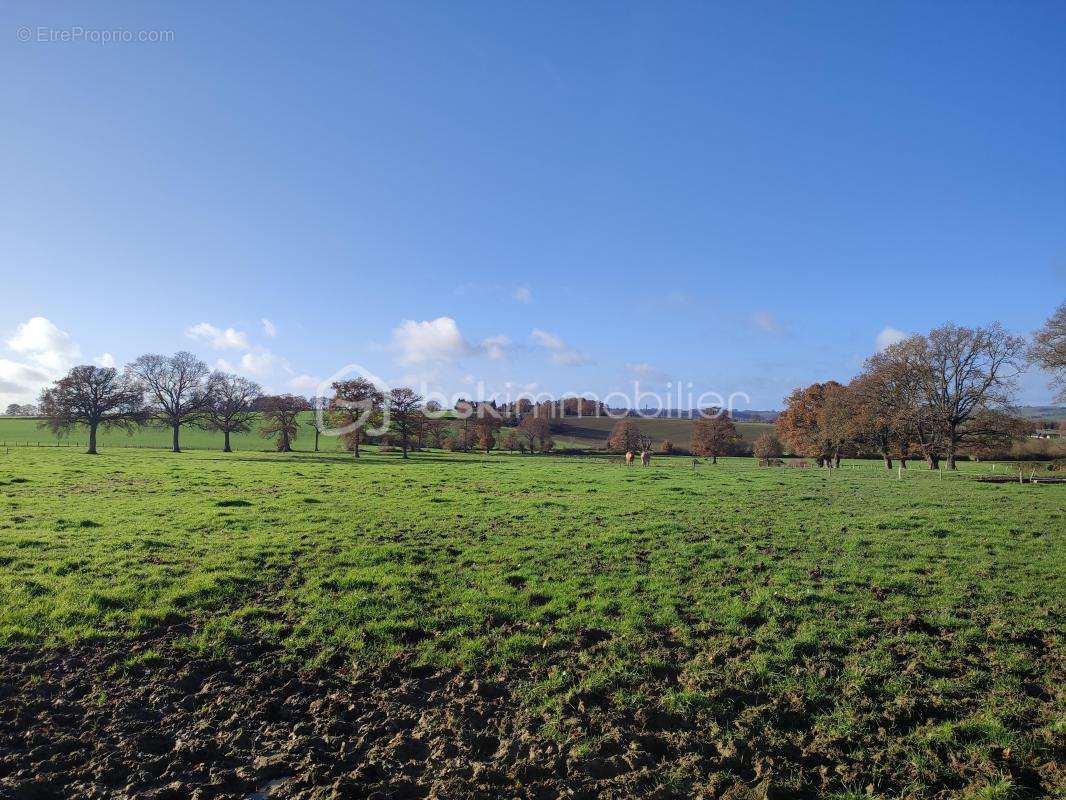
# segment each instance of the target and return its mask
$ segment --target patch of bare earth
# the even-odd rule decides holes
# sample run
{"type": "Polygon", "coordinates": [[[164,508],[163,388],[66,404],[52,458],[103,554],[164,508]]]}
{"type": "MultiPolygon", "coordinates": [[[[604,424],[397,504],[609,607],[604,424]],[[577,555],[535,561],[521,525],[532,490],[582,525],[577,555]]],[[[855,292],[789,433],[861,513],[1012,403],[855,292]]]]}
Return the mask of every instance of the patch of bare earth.
{"type": "MultiPolygon", "coordinates": [[[[0,798],[24,800],[207,800],[321,800],[345,798],[523,798],[814,797],[827,790],[866,784],[880,792],[923,782],[893,745],[892,723],[871,707],[871,730],[851,740],[821,740],[811,728],[811,711],[798,696],[762,697],[757,691],[731,690],[722,694],[718,723],[649,709],[616,709],[592,696],[576,698],[563,726],[574,731],[573,745],[533,733],[537,723],[511,694],[513,675],[487,678],[396,663],[369,674],[353,674],[345,661],[305,670],[281,660],[277,651],[264,643],[240,644],[226,660],[198,658],[170,644],[190,631],[178,626],[134,642],[89,643],[66,649],[0,651],[0,798]],[[124,668],[132,654],[153,653],[149,667],[124,668]]],[[[1053,762],[1035,770],[1005,757],[997,768],[1037,794],[1054,785],[1058,778],[1053,762]]],[[[923,792],[927,797],[956,790],[981,777],[985,767],[955,763],[954,780],[923,792]]]]}

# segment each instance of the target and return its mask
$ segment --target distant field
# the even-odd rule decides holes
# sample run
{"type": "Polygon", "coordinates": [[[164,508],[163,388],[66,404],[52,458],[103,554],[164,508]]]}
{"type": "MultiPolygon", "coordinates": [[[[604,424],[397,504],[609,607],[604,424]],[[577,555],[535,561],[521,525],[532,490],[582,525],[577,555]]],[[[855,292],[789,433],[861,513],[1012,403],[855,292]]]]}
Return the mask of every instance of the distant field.
{"type": "MultiPolygon", "coordinates": [[[[85,445],[88,436],[84,430],[79,430],[62,439],[39,427],[35,419],[12,417],[0,417],[0,444],[44,444],[85,445]]],[[[603,449],[612,428],[617,420],[605,417],[570,418],[561,432],[555,435],[557,446],[593,449],[603,449]]],[[[131,436],[121,431],[99,432],[98,447],[136,447],[169,448],[172,442],[169,429],[147,427],[139,429],[131,436]]],[[[651,436],[656,446],[664,439],[670,439],[676,446],[688,448],[691,438],[692,421],[672,419],[636,419],[639,428],[651,436]]],[[[193,428],[183,428],[181,435],[182,447],[190,449],[222,449],[222,434],[193,428]]],[[[246,434],[237,434],[230,438],[235,450],[271,451],[275,449],[273,442],[262,438],[254,430],[246,434]]],[[[763,432],[774,427],[767,423],[738,423],[737,428],[746,443],[750,444],[763,432]]],[[[314,442],[313,431],[305,424],[301,428],[294,448],[300,451],[311,450],[314,442]]],[[[334,452],[342,449],[339,438],[322,436],[319,441],[321,451],[334,452]]]]}
{"type": "MultiPolygon", "coordinates": [[[[605,447],[611,430],[618,420],[606,417],[567,418],[564,429],[554,436],[558,445],[600,449],[605,447]]],[[[690,446],[693,421],[685,419],[651,419],[633,418],[641,431],[652,438],[656,447],[664,440],[670,440],[675,446],[686,448],[690,446]]],[[[771,423],[735,423],[743,440],[749,447],[762,433],[774,429],[771,423]]]]}
{"type": "MultiPolygon", "coordinates": [[[[189,786],[232,786],[226,797],[245,797],[279,775],[295,775],[291,796],[513,796],[508,787],[526,786],[529,796],[934,798],[1038,796],[1060,788],[1064,706],[1063,599],[1066,595],[1065,487],[979,484],[972,464],[953,476],[912,469],[902,482],[875,464],[854,462],[840,471],[756,468],[749,457],[695,468],[685,459],[654,459],[651,468],[623,467],[613,458],[418,453],[407,463],[369,448],[361,464],[339,454],[116,450],[92,458],[70,448],[0,449],[0,680],[6,704],[32,709],[42,733],[25,747],[0,756],[0,796],[116,797],[169,785],[167,797],[192,796],[189,786]],[[40,790],[41,752],[61,752],[65,781],[40,790]],[[134,790],[87,789],[116,775],[134,790]],[[110,741],[106,762],[81,743],[110,741]]],[[[0,738],[12,717],[0,713],[0,738]]]]}

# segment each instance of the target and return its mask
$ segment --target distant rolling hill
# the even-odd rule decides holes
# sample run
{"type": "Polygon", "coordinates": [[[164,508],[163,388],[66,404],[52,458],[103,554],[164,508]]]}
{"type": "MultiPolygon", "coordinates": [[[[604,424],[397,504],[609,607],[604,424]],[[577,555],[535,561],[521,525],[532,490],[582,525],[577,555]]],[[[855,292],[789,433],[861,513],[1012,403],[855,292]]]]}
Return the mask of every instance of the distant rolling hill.
{"type": "MultiPolygon", "coordinates": [[[[554,437],[558,446],[604,449],[611,430],[618,420],[610,417],[572,417],[567,419],[565,425],[554,437]]],[[[691,441],[691,433],[694,421],[690,419],[647,418],[633,418],[642,432],[650,436],[657,448],[663,440],[670,440],[676,447],[688,448],[691,441]]],[[[771,423],[736,422],[736,426],[745,443],[749,448],[759,435],[774,428],[771,423]]]]}
{"type": "Polygon", "coordinates": [[[1059,421],[1066,420],[1066,407],[1062,406],[1023,406],[1017,408],[1016,411],[1019,415],[1027,419],[1038,421],[1045,420],[1050,420],[1059,421]]]}

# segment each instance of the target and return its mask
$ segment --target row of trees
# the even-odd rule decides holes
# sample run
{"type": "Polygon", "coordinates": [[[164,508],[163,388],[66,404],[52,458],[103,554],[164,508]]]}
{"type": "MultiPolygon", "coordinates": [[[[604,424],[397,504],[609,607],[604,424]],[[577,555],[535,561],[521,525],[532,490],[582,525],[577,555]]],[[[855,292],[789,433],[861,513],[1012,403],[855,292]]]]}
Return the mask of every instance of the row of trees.
{"type": "Polygon", "coordinates": [[[1029,424],[1011,414],[1011,400],[1016,378],[1027,363],[1026,341],[995,325],[970,328],[949,324],[891,345],[868,359],[860,375],[846,385],[830,380],[794,390],[777,422],[777,431],[790,452],[815,459],[820,464],[838,465],[844,455],[878,453],[890,469],[896,457],[905,464],[909,457],[921,457],[935,470],[943,459],[948,469],[956,469],[956,459],[963,454],[979,456],[999,451],[1026,432],[1029,424]]]}
{"type": "Polygon", "coordinates": [[[4,416],[15,416],[28,417],[37,416],[39,411],[36,405],[32,404],[25,404],[11,403],[5,408],[4,416]]]}
{"type": "MultiPolygon", "coordinates": [[[[753,454],[763,462],[779,458],[787,451],[813,459],[820,465],[838,466],[843,456],[879,454],[889,469],[897,457],[905,467],[908,458],[923,458],[929,467],[955,469],[959,456],[989,457],[1007,450],[1011,443],[1032,432],[1034,424],[1012,413],[1012,398],[1018,374],[1032,362],[1051,374],[1053,384],[1061,389],[1055,400],[1066,403],[1066,307],[1064,303],[1037,333],[1028,349],[1024,338],[1012,335],[997,324],[973,328],[949,324],[891,345],[868,359],[860,375],[847,384],[829,381],[793,390],[773,432],[764,433],[754,444],[753,454]]],[[[713,458],[738,451],[741,439],[732,420],[719,410],[711,409],[693,423],[691,453],[713,458]]],[[[616,422],[607,446],[617,452],[650,450],[651,441],[631,418],[616,422]]]]}
{"type": "Polygon", "coordinates": [[[39,410],[43,425],[59,436],[82,424],[88,429],[88,453],[96,454],[99,429],[118,429],[130,432],[140,425],[164,426],[172,431],[172,451],[180,453],[181,429],[194,427],[223,433],[223,451],[231,452],[231,434],[249,432],[259,419],[261,435],[274,440],[279,451],[291,451],[302,423],[313,430],[317,452],[321,434],[327,425],[342,430],[342,442],[357,459],[370,430],[378,434],[383,445],[398,445],[407,459],[409,450],[430,446],[455,450],[484,449],[487,453],[499,444],[512,450],[548,452],[555,446],[547,415],[529,414],[501,440],[499,433],[503,423],[498,409],[485,404],[468,408],[454,420],[440,416],[441,408],[433,402],[423,405],[423,397],[404,386],[383,392],[364,378],[333,383],[333,398],[316,398],[312,403],[297,395],[264,395],[258,383],[237,375],[209,371],[206,365],[190,353],[181,352],[171,356],[144,355],[122,370],[86,365],[76,367],[41,393],[39,410]]]}
{"type": "Polygon", "coordinates": [[[84,425],[88,431],[88,453],[97,453],[97,436],[100,429],[121,429],[131,433],[137,426],[153,424],[171,428],[173,452],[180,452],[181,428],[196,427],[224,433],[224,451],[231,452],[230,434],[250,431],[256,414],[251,405],[257,401],[264,422],[261,432],[265,437],[277,439],[279,450],[290,450],[295,434],[295,416],[310,407],[305,399],[289,395],[263,396],[261,386],[246,378],[216,371],[211,373],[204,363],[186,351],[170,356],[151,354],[140,357],[121,372],[115,369],[88,365],[77,366],[40,394],[39,409],[43,425],[58,435],[64,435],[77,425],[84,425]]]}
{"type": "MultiPolygon", "coordinates": [[[[712,458],[712,463],[717,463],[717,457],[732,454],[739,450],[742,438],[730,416],[722,409],[709,409],[693,422],[690,451],[693,455],[712,458]]],[[[638,423],[633,418],[624,418],[616,422],[612,429],[607,442],[608,449],[618,453],[631,452],[649,452],[652,448],[652,439],[640,430],[638,423]]],[[[665,439],[660,446],[661,451],[668,454],[676,451],[673,443],[665,439]]]]}
{"type": "MultiPolygon", "coordinates": [[[[794,390],[777,422],[777,438],[764,436],[756,445],[757,457],[776,458],[784,450],[836,465],[845,454],[879,453],[890,468],[895,458],[921,457],[934,469],[943,461],[953,470],[959,455],[990,455],[1027,431],[1029,424],[1010,413],[1016,375],[1031,361],[1049,371],[1066,401],[1066,303],[1037,334],[1031,347],[996,324],[975,328],[947,325],[896,343],[868,359],[861,374],[846,385],[830,380],[794,390]]],[[[172,449],[179,453],[181,428],[199,427],[224,433],[224,451],[231,451],[230,434],[250,431],[255,419],[262,418],[261,435],[274,439],[279,450],[288,451],[297,437],[300,415],[313,407],[305,398],[288,395],[263,395],[261,386],[241,376],[213,371],[189,352],[168,356],[149,354],[132,361],[123,371],[87,365],[78,366],[41,393],[38,412],[52,432],[62,435],[78,424],[88,427],[90,453],[95,453],[98,429],[155,424],[172,429],[172,449]]],[[[409,449],[428,445],[459,450],[505,448],[548,453],[554,446],[553,432],[565,416],[602,411],[604,407],[580,398],[510,407],[460,400],[454,419],[443,418],[440,407],[403,386],[384,393],[366,379],[334,382],[332,399],[316,398],[312,421],[316,451],[324,422],[344,430],[344,443],[357,459],[368,430],[385,431],[383,441],[400,446],[406,459],[409,449]],[[518,425],[499,436],[505,419],[518,425]]],[[[742,439],[729,415],[713,409],[693,423],[691,453],[713,458],[735,452],[742,439]]],[[[607,446],[618,452],[651,450],[652,443],[631,417],[616,422],[607,446]]]]}

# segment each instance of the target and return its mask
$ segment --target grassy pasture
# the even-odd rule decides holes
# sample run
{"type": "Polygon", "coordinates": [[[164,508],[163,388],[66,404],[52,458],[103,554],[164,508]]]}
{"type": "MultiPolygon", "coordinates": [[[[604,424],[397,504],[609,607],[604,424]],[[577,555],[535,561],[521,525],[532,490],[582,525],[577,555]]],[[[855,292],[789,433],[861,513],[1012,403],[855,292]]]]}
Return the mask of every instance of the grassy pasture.
{"type": "MultiPolygon", "coordinates": [[[[0,417],[0,446],[6,443],[54,445],[79,443],[84,447],[87,442],[87,432],[80,429],[61,439],[39,427],[36,418],[0,417]]],[[[603,449],[616,419],[592,418],[570,418],[563,431],[555,435],[557,446],[593,449],[603,449]]],[[[154,427],[142,427],[129,436],[124,431],[99,431],[98,447],[128,447],[169,448],[172,442],[169,429],[154,427]]],[[[691,437],[692,420],[660,419],[637,420],[641,430],[651,436],[656,446],[664,439],[669,439],[677,446],[688,447],[691,437]]],[[[181,447],[191,449],[222,449],[223,437],[219,433],[193,428],[182,428],[181,447]]],[[[274,442],[258,436],[258,421],[249,433],[232,435],[231,442],[235,450],[270,451],[275,449],[274,442]]],[[[750,444],[763,432],[773,427],[764,423],[738,423],[737,428],[746,443],[750,444]]],[[[295,445],[297,450],[313,450],[314,432],[306,423],[311,414],[306,414],[295,445]]],[[[320,440],[320,451],[337,452],[343,449],[339,438],[323,436],[320,440]]]]}
{"type": "MultiPolygon", "coordinates": [[[[95,459],[65,448],[0,449],[0,659],[5,651],[130,636],[179,621],[194,623],[181,647],[224,659],[234,644],[255,635],[298,664],[343,661],[371,671],[398,659],[508,677],[540,736],[595,753],[629,719],[652,710],[718,751],[727,771],[755,752],[810,753],[812,762],[847,766],[824,780],[842,796],[868,785],[877,796],[930,795],[945,788],[997,798],[1048,784],[1048,771],[1064,736],[1062,611],[1066,588],[1066,495],[1059,486],[983,485],[964,472],[944,478],[916,469],[900,482],[872,463],[856,463],[827,477],[821,470],[757,469],[749,459],[725,459],[716,467],[657,458],[650,469],[622,467],[615,459],[416,454],[409,463],[371,449],[359,464],[341,455],[106,450],[95,459]]],[[[783,756],[774,778],[788,792],[809,786],[810,775],[783,756]]],[[[691,790],[702,780],[679,763],[655,779],[691,790]]]]}
{"type": "MultiPolygon", "coordinates": [[[[59,438],[46,429],[40,427],[36,418],[2,417],[0,421],[0,448],[6,443],[11,444],[73,445],[77,442],[83,449],[87,446],[88,430],[80,426],[66,436],[59,438]]],[[[99,430],[98,435],[98,448],[171,448],[171,432],[169,428],[145,425],[128,434],[121,430],[99,430]]],[[[223,434],[192,427],[183,427],[180,435],[182,448],[201,450],[223,449],[223,434]]],[[[256,419],[251,432],[231,435],[231,445],[235,450],[272,451],[276,449],[273,440],[265,439],[258,434],[259,423],[256,419]]],[[[313,450],[314,431],[305,423],[300,429],[295,446],[299,449],[313,450]]],[[[339,437],[324,437],[320,438],[320,449],[334,452],[342,450],[339,437]]],[[[307,413],[304,417],[305,422],[311,418],[307,413]]]]}

